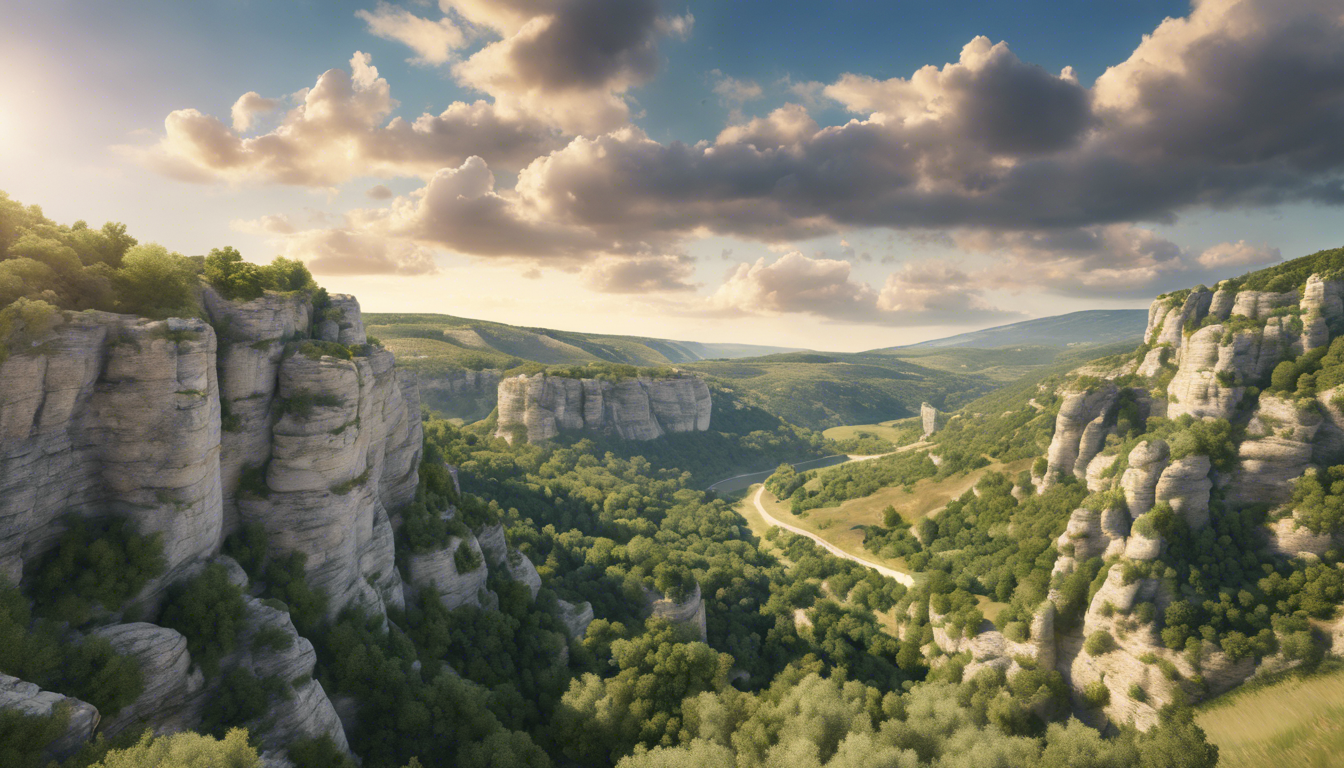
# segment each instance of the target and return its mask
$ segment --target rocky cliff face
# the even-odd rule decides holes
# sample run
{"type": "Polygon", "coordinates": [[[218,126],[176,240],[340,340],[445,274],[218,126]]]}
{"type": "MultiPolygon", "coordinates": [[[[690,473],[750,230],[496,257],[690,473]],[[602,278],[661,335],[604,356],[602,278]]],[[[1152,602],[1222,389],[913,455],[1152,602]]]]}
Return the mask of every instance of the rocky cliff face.
{"type": "MultiPolygon", "coordinates": [[[[413,379],[393,369],[392,354],[367,344],[355,298],[335,295],[319,323],[307,296],[270,294],[246,303],[230,302],[204,287],[202,302],[208,319],[153,320],[96,312],[62,312],[45,338],[0,363],[0,576],[18,583],[27,564],[49,551],[65,528],[65,516],[124,515],[142,533],[160,533],[168,568],[137,597],[151,607],[169,584],[213,562],[225,562],[243,586],[247,579],[237,565],[219,555],[223,538],[246,522],[265,527],[273,554],[300,552],[306,555],[310,582],[329,594],[332,613],[356,601],[376,611],[403,604],[402,584],[394,563],[391,515],[414,497],[421,447],[418,392],[413,379]]],[[[275,761],[293,739],[326,734],[345,750],[345,734],[321,685],[311,679],[315,658],[311,644],[296,634],[287,614],[247,597],[247,623],[238,653],[224,664],[290,682],[292,694],[257,717],[268,725],[262,746],[275,761]],[[284,650],[253,649],[251,638],[265,627],[290,639],[284,650]]],[[[101,727],[108,735],[141,723],[165,732],[194,726],[213,688],[193,666],[182,635],[151,623],[115,624],[96,630],[120,652],[139,659],[147,684],[143,696],[101,727]]],[[[0,704],[37,712],[61,698],[18,681],[0,685],[0,704]]],[[[69,731],[76,747],[100,724],[97,710],[76,701],[69,731]]],[[[52,746],[53,755],[66,750],[64,742],[52,746]]]]}
{"type": "MultiPolygon", "coordinates": [[[[1108,373],[1090,370],[1063,394],[1043,476],[1034,481],[1040,491],[1077,478],[1092,495],[1072,516],[1059,540],[1048,602],[1063,606],[1059,586],[1088,559],[1104,560],[1100,581],[1077,629],[1057,635],[1054,663],[1076,693],[1100,680],[1111,693],[1100,719],[1078,706],[1098,726],[1105,720],[1147,728],[1157,723],[1160,707],[1179,699],[1196,701],[1225,692],[1259,671],[1271,671],[1293,664],[1279,656],[1233,658],[1208,640],[1177,652],[1167,648],[1159,633],[1167,605],[1188,597],[1161,561],[1169,546],[1153,525],[1156,506],[1182,519],[1194,535],[1211,525],[1211,516],[1258,506],[1273,509],[1262,536],[1267,551],[1287,557],[1315,558],[1344,543],[1344,538],[1306,529],[1291,506],[1292,484],[1306,473],[1344,461],[1344,386],[1313,393],[1267,391],[1276,365],[1329,345],[1344,323],[1344,281],[1313,274],[1299,289],[1288,291],[1238,291],[1232,283],[1155,301],[1150,310],[1145,355],[1108,373]],[[1230,421],[1233,457],[1218,464],[1187,438],[1182,444],[1168,431],[1128,440],[1118,430],[1125,408],[1129,422],[1142,424],[1154,416],[1230,421]],[[1104,632],[1113,641],[1098,653],[1084,652],[1084,639],[1104,632]]],[[[973,666],[1010,666],[1014,652],[993,629],[971,638],[952,638],[935,623],[935,639],[945,652],[971,652],[973,666]]]]}
{"type": "Polygon", "coordinates": [[[497,404],[499,384],[503,377],[501,371],[492,369],[477,371],[466,370],[453,372],[437,377],[421,377],[420,391],[423,402],[447,418],[461,418],[468,422],[473,422],[487,417],[497,404]]]}
{"type": "Polygon", "coordinates": [[[688,376],[666,379],[628,379],[615,383],[590,379],[568,379],[539,374],[534,376],[519,376],[500,381],[498,393],[498,426],[496,434],[511,441],[524,435],[529,442],[551,439],[561,431],[582,430],[608,431],[625,439],[650,440],[671,432],[705,431],[709,428],[712,405],[709,389],[703,380],[688,376]]]}

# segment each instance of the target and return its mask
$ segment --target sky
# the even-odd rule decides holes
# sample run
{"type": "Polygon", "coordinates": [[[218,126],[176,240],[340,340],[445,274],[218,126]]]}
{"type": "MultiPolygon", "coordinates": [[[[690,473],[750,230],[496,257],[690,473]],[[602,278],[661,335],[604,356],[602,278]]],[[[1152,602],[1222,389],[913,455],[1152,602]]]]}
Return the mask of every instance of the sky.
{"type": "Polygon", "coordinates": [[[404,0],[400,2],[0,0],[0,190],[60,221],[124,221],[133,235],[188,255],[231,244],[252,261],[300,257],[329,290],[356,294],[365,310],[431,312],[567,330],[853,351],[911,343],[978,328],[1084,309],[1143,307],[1158,293],[1208,283],[1344,242],[1344,4],[1336,0],[844,0],[404,0]]]}

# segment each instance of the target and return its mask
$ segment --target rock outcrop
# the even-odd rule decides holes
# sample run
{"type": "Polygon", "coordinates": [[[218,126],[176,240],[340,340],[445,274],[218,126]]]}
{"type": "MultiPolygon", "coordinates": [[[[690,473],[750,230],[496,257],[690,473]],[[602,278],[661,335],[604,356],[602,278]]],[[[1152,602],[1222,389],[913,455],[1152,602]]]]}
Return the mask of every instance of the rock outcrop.
{"type": "Polygon", "coordinates": [[[189,730],[200,715],[193,703],[205,687],[205,678],[199,669],[194,669],[188,652],[186,638],[174,630],[147,623],[115,624],[99,629],[92,634],[105,638],[116,652],[134,658],[140,667],[144,682],[144,691],[133,703],[102,723],[101,732],[110,738],[128,728],[148,726],[160,732],[189,730]]]}
{"type": "Polygon", "coordinates": [[[468,422],[474,422],[487,417],[497,404],[499,384],[503,377],[501,370],[487,369],[479,371],[465,370],[450,372],[441,376],[422,376],[420,382],[420,392],[423,402],[430,408],[448,418],[460,418],[468,422]]]}
{"type": "Polygon", "coordinates": [[[686,627],[693,631],[701,642],[707,641],[707,629],[705,608],[698,582],[689,594],[679,602],[651,591],[645,591],[652,617],[686,627]]]}
{"type": "Polygon", "coordinates": [[[937,429],[938,412],[936,408],[927,402],[922,402],[921,407],[922,437],[926,438],[933,434],[937,429]]]}
{"type": "MultiPolygon", "coordinates": [[[[261,523],[273,554],[303,552],[311,585],[328,593],[332,614],[357,601],[376,611],[401,604],[402,588],[394,562],[391,516],[415,496],[421,449],[418,392],[413,378],[394,370],[392,354],[368,344],[354,297],[333,296],[331,306],[318,313],[304,294],[268,294],[251,302],[230,302],[204,287],[201,302],[209,319],[150,320],[101,312],[61,312],[30,350],[11,355],[0,364],[0,578],[20,581],[26,565],[52,548],[65,528],[65,516],[124,515],[140,533],[160,535],[168,568],[136,597],[150,611],[166,586],[213,562],[224,562],[241,586],[247,578],[231,559],[218,557],[224,537],[244,523],[261,523]]],[[[345,736],[334,709],[312,674],[315,658],[311,644],[296,633],[288,615],[248,596],[246,637],[224,665],[283,680],[293,689],[256,720],[264,727],[263,748],[277,760],[293,739],[326,734],[345,750],[345,736]],[[271,639],[283,634],[282,648],[252,648],[252,639],[266,628],[271,639]]],[[[194,670],[181,634],[152,624],[130,623],[96,629],[117,651],[137,659],[145,677],[145,693],[102,726],[109,735],[143,724],[165,732],[195,727],[216,686],[194,670]]],[[[34,711],[66,699],[15,683],[0,695],[0,706],[34,711]]],[[[76,748],[99,723],[91,706],[73,701],[69,741],[76,748]]]]}
{"type": "Polygon", "coordinates": [[[66,720],[65,731],[59,738],[47,745],[45,753],[50,760],[62,761],[74,754],[92,737],[99,724],[100,717],[96,708],[85,702],[41,689],[36,685],[0,673],[0,710],[14,710],[29,716],[42,717],[65,713],[66,720]]]}
{"type": "Polygon", "coordinates": [[[1279,505],[1288,501],[1292,494],[1291,481],[1302,476],[1312,462],[1314,440],[1322,421],[1312,402],[1304,409],[1288,398],[1265,394],[1260,397],[1254,416],[1247,427],[1246,439],[1238,446],[1238,466],[1227,482],[1225,500],[1229,505],[1238,508],[1259,504],[1279,505]]]}
{"type": "Polygon", "coordinates": [[[595,618],[591,604],[585,601],[576,605],[561,599],[557,601],[560,608],[560,617],[568,636],[572,640],[581,640],[585,635],[588,627],[595,618]]]}
{"type": "Polygon", "coordinates": [[[681,376],[665,379],[626,379],[615,383],[590,379],[570,379],[539,374],[505,379],[499,383],[497,435],[512,441],[522,436],[531,443],[554,438],[560,431],[583,430],[608,431],[624,439],[649,440],[670,432],[704,431],[709,429],[712,405],[709,389],[703,380],[692,376],[681,376]]]}
{"type": "Polygon", "coordinates": [[[407,599],[415,599],[422,588],[432,588],[438,593],[444,605],[450,610],[466,605],[482,606],[481,596],[485,589],[489,573],[481,547],[475,536],[469,533],[464,537],[452,536],[444,547],[430,552],[412,554],[408,557],[406,595],[407,599]],[[458,547],[466,547],[471,553],[469,557],[476,567],[459,571],[457,564],[458,547]]]}
{"type": "Polygon", "coordinates": [[[1088,465],[1104,445],[1107,427],[1114,423],[1119,395],[1117,387],[1110,381],[1086,391],[1066,393],[1056,419],[1055,431],[1048,452],[1048,466],[1044,480],[1046,489],[1068,475],[1085,478],[1088,465]]]}

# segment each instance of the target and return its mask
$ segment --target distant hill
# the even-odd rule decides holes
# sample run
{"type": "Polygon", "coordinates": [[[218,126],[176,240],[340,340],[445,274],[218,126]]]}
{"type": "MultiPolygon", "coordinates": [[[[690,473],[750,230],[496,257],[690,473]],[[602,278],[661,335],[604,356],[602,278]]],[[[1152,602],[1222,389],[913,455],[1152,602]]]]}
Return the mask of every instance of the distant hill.
{"type": "Polygon", "coordinates": [[[707,343],[634,336],[596,334],[523,327],[438,314],[409,314],[367,313],[363,316],[368,331],[397,354],[399,364],[427,374],[446,373],[455,370],[493,368],[507,370],[529,362],[551,365],[579,365],[596,362],[604,362],[648,366],[680,364],[710,359],[734,359],[797,351],[797,348],[727,343],[707,343]]]}
{"type": "Polygon", "coordinates": [[[990,349],[1014,346],[1063,346],[1108,344],[1117,342],[1141,339],[1147,323],[1147,310],[1090,310],[1024,321],[910,345],[880,349],[872,352],[885,353],[916,349],[963,347],[990,349]]]}

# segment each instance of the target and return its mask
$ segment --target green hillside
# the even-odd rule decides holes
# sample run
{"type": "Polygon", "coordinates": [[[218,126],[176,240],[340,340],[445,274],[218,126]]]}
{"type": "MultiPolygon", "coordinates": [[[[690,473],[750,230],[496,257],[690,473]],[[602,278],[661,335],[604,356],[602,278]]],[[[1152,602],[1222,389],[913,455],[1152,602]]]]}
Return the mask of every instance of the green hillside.
{"type": "Polygon", "coordinates": [[[1080,344],[1095,344],[1140,339],[1146,326],[1148,310],[1140,309],[1120,310],[1091,310],[1029,320],[900,347],[889,348],[875,351],[884,352],[953,347],[996,348],[1024,345],[1033,346],[1068,346],[1080,344]]]}
{"type": "Polygon", "coordinates": [[[729,359],[796,351],[790,348],[728,343],[703,343],[641,337],[584,333],[525,327],[437,314],[407,314],[365,313],[366,330],[395,352],[403,366],[426,373],[443,373],[453,370],[495,368],[506,370],[531,362],[553,365],[568,365],[604,362],[648,366],[677,364],[708,359],[729,359]]]}

